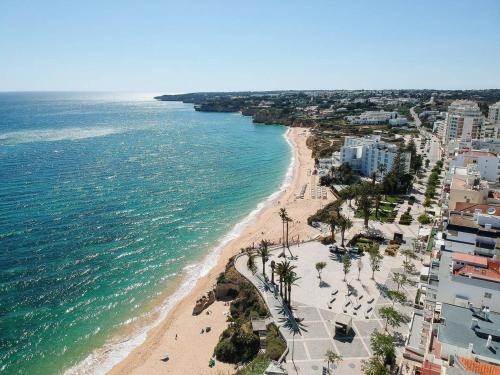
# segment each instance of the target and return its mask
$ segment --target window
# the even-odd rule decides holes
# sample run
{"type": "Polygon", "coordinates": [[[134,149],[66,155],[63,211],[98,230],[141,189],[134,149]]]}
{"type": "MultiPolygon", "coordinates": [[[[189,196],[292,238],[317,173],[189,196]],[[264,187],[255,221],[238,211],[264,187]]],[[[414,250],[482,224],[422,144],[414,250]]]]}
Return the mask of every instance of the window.
{"type": "Polygon", "coordinates": [[[487,292],[484,293],[484,298],[492,299],[490,298],[492,298],[492,294],[487,292]]]}

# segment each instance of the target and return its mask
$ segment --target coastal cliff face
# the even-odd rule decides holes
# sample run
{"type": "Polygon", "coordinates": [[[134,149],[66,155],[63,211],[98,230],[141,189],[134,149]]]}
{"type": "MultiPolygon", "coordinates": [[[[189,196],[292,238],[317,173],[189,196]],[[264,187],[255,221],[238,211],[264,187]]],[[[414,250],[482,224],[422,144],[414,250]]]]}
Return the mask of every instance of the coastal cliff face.
{"type": "Polygon", "coordinates": [[[161,101],[181,101],[185,103],[193,103],[196,111],[207,112],[241,112],[242,115],[252,117],[254,123],[265,124],[278,124],[293,127],[314,127],[317,123],[311,119],[296,118],[296,115],[286,106],[262,106],[256,105],[255,101],[251,98],[243,96],[229,96],[221,93],[219,96],[214,96],[208,93],[197,93],[193,94],[171,95],[161,95],[154,98],[161,101]]]}

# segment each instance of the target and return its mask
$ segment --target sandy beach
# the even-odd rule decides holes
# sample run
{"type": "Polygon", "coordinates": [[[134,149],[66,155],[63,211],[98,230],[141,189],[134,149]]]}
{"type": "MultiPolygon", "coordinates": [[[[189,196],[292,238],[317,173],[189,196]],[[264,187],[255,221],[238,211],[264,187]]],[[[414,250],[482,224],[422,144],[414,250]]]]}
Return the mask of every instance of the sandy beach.
{"type": "Polygon", "coordinates": [[[309,131],[303,128],[290,128],[287,135],[294,148],[295,161],[291,184],[261,211],[252,223],[245,228],[239,237],[228,243],[223,249],[217,264],[207,275],[199,279],[191,292],[174,307],[160,324],[150,330],[144,343],[131,352],[124,360],[113,367],[109,374],[232,374],[235,370],[235,366],[218,362],[214,368],[209,368],[208,363],[220,335],[227,326],[226,314],[229,309],[223,302],[216,302],[209,307],[210,314],[192,315],[192,311],[195,301],[211,289],[218,275],[224,268],[229,258],[239,252],[241,248],[255,244],[264,238],[278,243],[282,235],[282,227],[278,212],[280,208],[285,207],[293,221],[289,227],[290,237],[296,239],[298,235],[301,241],[313,238],[320,233],[307,225],[307,218],[318,209],[334,199],[329,191],[326,199],[315,199],[311,197],[311,183],[314,187],[319,178],[311,174],[315,167],[310,151],[305,144],[309,131]],[[307,188],[303,199],[296,198],[306,183],[307,188]],[[201,334],[202,329],[211,326],[211,332],[201,334]],[[167,352],[170,358],[166,363],[161,360],[167,352]]]}

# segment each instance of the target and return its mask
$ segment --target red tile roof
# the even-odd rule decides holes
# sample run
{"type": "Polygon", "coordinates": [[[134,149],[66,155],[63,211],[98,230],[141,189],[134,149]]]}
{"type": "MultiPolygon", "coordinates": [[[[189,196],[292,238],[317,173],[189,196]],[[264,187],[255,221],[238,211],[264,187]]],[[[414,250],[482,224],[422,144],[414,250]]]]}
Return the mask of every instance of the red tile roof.
{"type": "Polygon", "coordinates": [[[473,203],[461,202],[457,202],[455,205],[455,209],[453,210],[466,213],[471,213],[471,214],[475,213],[475,210],[481,210],[481,213],[486,214],[488,214],[488,209],[491,208],[495,208],[496,211],[494,215],[496,216],[500,216],[500,206],[473,203]]]}
{"type": "Polygon", "coordinates": [[[487,268],[481,268],[470,265],[467,265],[461,268],[454,271],[454,275],[458,275],[463,276],[489,281],[496,282],[500,282],[500,273],[499,271],[500,263],[492,259],[488,259],[487,264],[487,268]]]}
{"type": "Polygon", "coordinates": [[[476,361],[472,359],[468,359],[463,357],[459,357],[460,361],[466,370],[470,371],[476,374],[485,375],[500,375],[500,367],[496,365],[476,361]]]}
{"type": "Polygon", "coordinates": [[[468,264],[472,264],[479,265],[486,268],[488,266],[487,259],[487,258],[479,256],[463,253],[456,252],[452,254],[452,260],[455,261],[462,262],[468,264]]]}
{"type": "Polygon", "coordinates": [[[487,151],[481,151],[473,150],[471,151],[466,151],[462,152],[462,154],[474,156],[497,156],[495,153],[487,151]]]}

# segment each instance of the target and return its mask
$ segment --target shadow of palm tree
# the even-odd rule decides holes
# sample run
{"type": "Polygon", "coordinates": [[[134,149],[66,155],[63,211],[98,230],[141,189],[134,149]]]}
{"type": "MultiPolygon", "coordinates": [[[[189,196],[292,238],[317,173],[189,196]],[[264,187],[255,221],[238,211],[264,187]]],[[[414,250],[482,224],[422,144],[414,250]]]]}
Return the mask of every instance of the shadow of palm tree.
{"type": "Polygon", "coordinates": [[[319,285],[320,288],[330,287],[331,285],[328,283],[324,281],[321,281],[319,285]]]}
{"type": "Polygon", "coordinates": [[[291,311],[286,308],[282,306],[278,312],[280,316],[278,322],[281,326],[289,331],[289,333],[302,335],[302,332],[307,332],[306,326],[301,321],[297,321],[293,316],[293,313],[296,309],[292,307],[291,311]]]}

